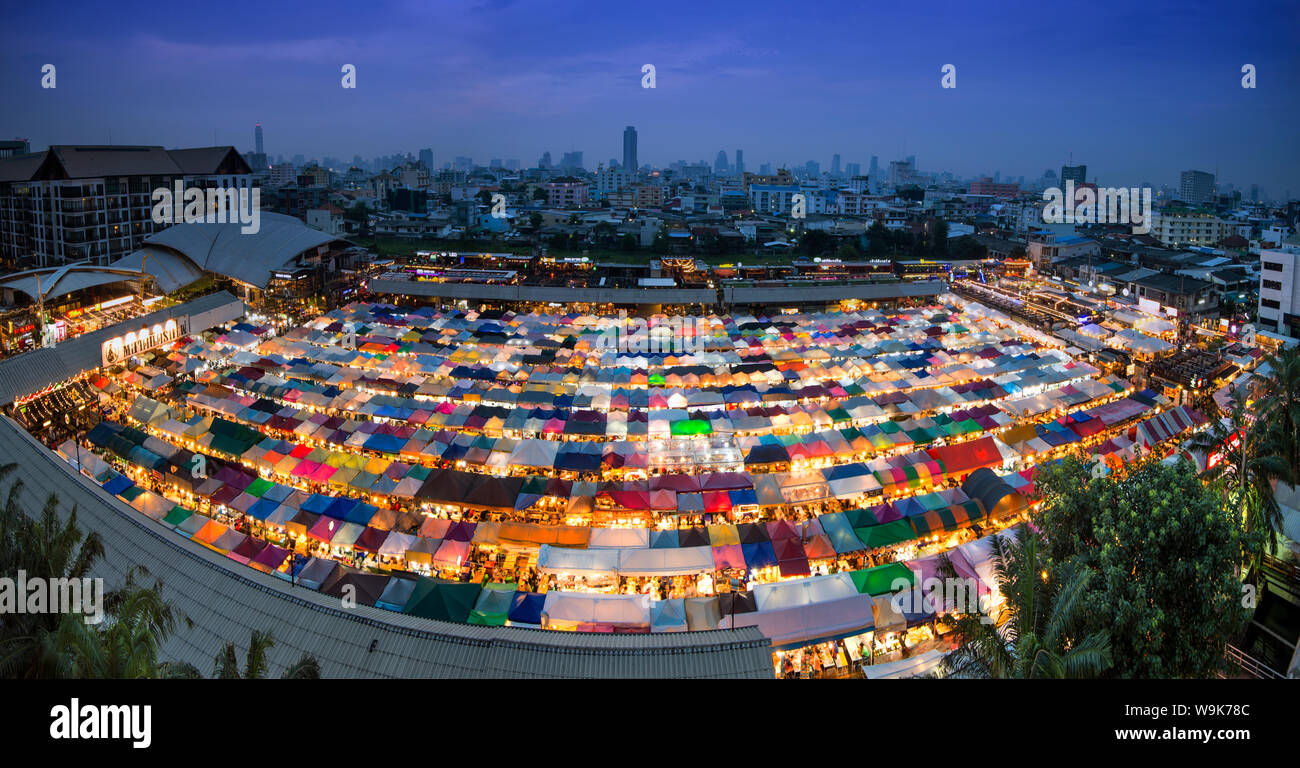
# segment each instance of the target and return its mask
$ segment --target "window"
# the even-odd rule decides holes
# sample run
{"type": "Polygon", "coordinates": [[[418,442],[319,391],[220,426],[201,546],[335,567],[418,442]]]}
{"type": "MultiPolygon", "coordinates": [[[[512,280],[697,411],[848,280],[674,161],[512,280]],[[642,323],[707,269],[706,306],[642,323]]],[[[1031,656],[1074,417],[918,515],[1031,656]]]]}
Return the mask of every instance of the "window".
{"type": "Polygon", "coordinates": [[[1281,263],[1263,262],[1263,269],[1270,271],[1281,272],[1283,271],[1283,267],[1281,263]]]}
{"type": "Polygon", "coordinates": [[[1268,299],[1261,299],[1261,306],[1271,309],[1280,309],[1280,302],[1276,300],[1268,299]]]}
{"type": "Polygon", "coordinates": [[[1282,287],[1280,282],[1276,281],[1268,280],[1262,280],[1262,287],[1267,289],[1280,291],[1282,287]]]}

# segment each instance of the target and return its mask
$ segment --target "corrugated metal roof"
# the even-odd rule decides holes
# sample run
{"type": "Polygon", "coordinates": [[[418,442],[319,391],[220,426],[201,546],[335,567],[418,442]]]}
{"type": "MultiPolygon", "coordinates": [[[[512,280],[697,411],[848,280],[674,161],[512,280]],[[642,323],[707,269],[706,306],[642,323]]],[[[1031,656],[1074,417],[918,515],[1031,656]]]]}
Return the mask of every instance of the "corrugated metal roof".
{"type": "Polygon", "coordinates": [[[328,677],[693,678],[773,678],[770,643],[756,628],[635,635],[565,632],[443,623],[360,605],[344,610],[336,599],[302,588],[294,588],[273,577],[245,567],[176,534],[98,489],[6,417],[0,417],[0,464],[19,463],[13,478],[23,482],[21,501],[26,510],[40,510],[49,491],[57,492],[63,513],[76,505],[79,527],[103,537],[106,556],[94,572],[110,587],[120,584],[129,568],[142,564],[163,583],[164,597],[188,616],[193,626],[183,627],[160,649],[164,659],[191,663],[207,675],[219,650],[227,641],[243,648],[252,630],[271,630],[276,641],[269,658],[269,674],[276,677],[304,653],[314,654],[328,677]]]}

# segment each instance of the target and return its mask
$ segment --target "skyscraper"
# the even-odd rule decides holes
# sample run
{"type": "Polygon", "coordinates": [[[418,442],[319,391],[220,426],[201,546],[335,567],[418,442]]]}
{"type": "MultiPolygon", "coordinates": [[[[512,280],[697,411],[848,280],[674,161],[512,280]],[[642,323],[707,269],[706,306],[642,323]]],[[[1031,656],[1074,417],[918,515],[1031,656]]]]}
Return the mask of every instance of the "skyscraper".
{"type": "Polygon", "coordinates": [[[419,162],[423,164],[426,169],[432,171],[433,169],[433,155],[431,147],[419,150],[419,162]]]}
{"type": "Polygon", "coordinates": [[[1189,170],[1181,172],[1180,187],[1180,197],[1183,202],[1195,205],[1202,205],[1213,201],[1215,193],[1215,175],[1207,172],[1195,170],[1189,170]]]}
{"type": "Polygon", "coordinates": [[[736,150],[735,171],[736,175],[742,175],[744,172],[743,151],[739,149],[736,150]]]}
{"type": "Polygon", "coordinates": [[[263,131],[260,123],[255,123],[255,152],[260,155],[264,153],[263,138],[263,131]]]}
{"type": "Polygon", "coordinates": [[[838,154],[834,154],[832,158],[831,175],[837,177],[841,174],[841,156],[838,154]]]}
{"type": "Polygon", "coordinates": [[[715,173],[719,174],[719,175],[727,173],[729,168],[728,159],[725,150],[719,150],[718,154],[717,154],[714,166],[715,173]]]}
{"type": "Polygon", "coordinates": [[[1073,181],[1078,185],[1086,182],[1087,169],[1087,165],[1063,165],[1061,171],[1060,182],[1063,187],[1067,181],[1073,181]]]}
{"type": "Polygon", "coordinates": [[[637,133],[635,128],[629,125],[625,129],[623,136],[623,167],[628,170],[634,171],[638,170],[637,147],[637,133]]]}

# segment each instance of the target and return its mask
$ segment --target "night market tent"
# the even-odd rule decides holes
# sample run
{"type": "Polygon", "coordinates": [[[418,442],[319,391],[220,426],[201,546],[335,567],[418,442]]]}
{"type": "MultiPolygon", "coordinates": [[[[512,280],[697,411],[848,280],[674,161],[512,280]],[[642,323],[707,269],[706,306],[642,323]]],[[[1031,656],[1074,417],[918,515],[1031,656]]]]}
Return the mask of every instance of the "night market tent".
{"type": "Polygon", "coordinates": [[[312,557],[306,565],[300,570],[295,578],[296,583],[314,590],[320,590],[323,584],[327,583],[337,578],[338,574],[342,572],[343,566],[336,561],[329,559],[312,557]]]}
{"type": "Polygon", "coordinates": [[[496,626],[502,626],[506,624],[510,609],[514,601],[517,585],[513,583],[485,583],[474,607],[470,612],[467,620],[469,624],[496,626]]]}
{"type": "MultiPolygon", "coordinates": [[[[602,549],[592,550],[570,549],[543,544],[540,549],[537,565],[539,571],[546,574],[569,575],[592,577],[613,577],[616,573],[619,561],[620,549],[602,549]]],[[[646,550],[650,551],[666,551],[664,550],[646,550]]]]}
{"type": "Polygon", "coordinates": [[[388,575],[348,571],[321,588],[322,593],[345,601],[354,599],[357,604],[373,606],[383,593],[391,579],[388,575]]]}
{"type": "Polygon", "coordinates": [[[541,623],[545,627],[580,627],[587,625],[650,626],[650,601],[648,595],[610,595],[595,593],[584,593],[551,591],[546,593],[541,623]]]}
{"type": "Polygon", "coordinates": [[[792,649],[858,634],[874,626],[873,601],[867,596],[855,594],[851,596],[827,602],[804,604],[777,610],[735,614],[734,618],[723,609],[721,627],[757,626],[764,635],[770,639],[774,650],[792,649]]]}
{"type": "Polygon", "coordinates": [[[916,583],[916,575],[908,566],[896,562],[865,569],[852,571],[846,574],[854,585],[858,592],[873,596],[877,596],[909,589],[916,583]]]}
{"type": "Polygon", "coordinates": [[[822,529],[837,554],[860,551],[866,548],[853,529],[843,513],[838,512],[821,515],[818,519],[822,529]]]}
{"type": "Polygon", "coordinates": [[[481,588],[480,584],[425,578],[421,577],[403,609],[404,613],[430,619],[460,623],[465,623],[478,598],[481,588]]]}
{"type": "Polygon", "coordinates": [[[546,595],[527,592],[515,592],[508,614],[507,625],[521,625],[536,626],[541,624],[546,595]]]}
{"type": "Polygon", "coordinates": [[[375,603],[375,607],[397,612],[402,612],[417,584],[415,579],[394,576],[390,578],[383,591],[375,603]]]}
{"type": "Polygon", "coordinates": [[[943,651],[934,649],[912,657],[892,661],[866,665],[862,668],[867,679],[894,679],[920,677],[931,674],[938,669],[945,655],[943,651]]]}
{"type": "Polygon", "coordinates": [[[714,570],[714,561],[711,547],[700,547],[644,549],[625,549],[620,551],[616,569],[619,576],[632,577],[651,577],[698,574],[714,570]]]}
{"type": "Polygon", "coordinates": [[[798,606],[831,601],[860,594],[848,573],[838,573],[831,575],[788,581],[756,585],[753,590],[758,610],[763,611],[779,610],[798,606]]]}
{"type": "Polygon", "coordinates": [[[687,631],[689,627],[687,617],[685,599],[668,599],[670,600],[652,601],[651,606],[651,632],[666,632],[687,631]]]}

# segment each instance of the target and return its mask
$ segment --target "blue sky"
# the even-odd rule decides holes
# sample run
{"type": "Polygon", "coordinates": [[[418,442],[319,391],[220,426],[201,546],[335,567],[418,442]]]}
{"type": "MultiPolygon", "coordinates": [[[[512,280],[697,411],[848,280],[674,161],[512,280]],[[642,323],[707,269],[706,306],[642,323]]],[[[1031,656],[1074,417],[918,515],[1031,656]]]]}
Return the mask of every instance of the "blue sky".
{"type": "Polygon", "coordinates": [[[922,170],[1036,176],[1074,156],[1101,184],[1175,184],[1180,169],[1219,170],[1222,181],[1300,196],[1300,7],[1296,2],[889,3],[861,2],[573,2],[569,0],[451,0],[431,2],[323,2],[306,4],[267,2],[27,4],[9,9],[0,38],[0,137],[30,137],[35,148],[64,143],[132,143],[190,146],[220,143],[251,150],[253,123],[263,123],[268,154],[350,157],[432,148],[438,165],[462,154],[484,163],[496,156],[534,164],[543,151],[584,150],[587,167],[621,156],[621,130],[630,123],[639,129],[641,162],[712,161],[719,149],[744,149],[747,167],[817,160],[828,169],[833,152],[864,165],[915,154],[922,170]],[[57,89],[40,88],[40,69],[47,62],[57,66],[57,89]],[[357,89],[340,88],[340,67],[357,65],[357,89]],[[957,66],[957,89],[940,88],[941,66],[957,66]],[[640,88],[642,64],[657,67],[657,89],[640,88]],[[1240,87],[1245,62],[1257,66],[1258,88],[1240,87]]]}

